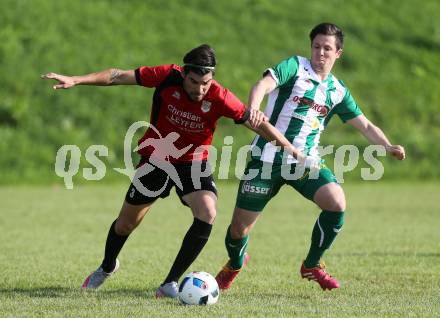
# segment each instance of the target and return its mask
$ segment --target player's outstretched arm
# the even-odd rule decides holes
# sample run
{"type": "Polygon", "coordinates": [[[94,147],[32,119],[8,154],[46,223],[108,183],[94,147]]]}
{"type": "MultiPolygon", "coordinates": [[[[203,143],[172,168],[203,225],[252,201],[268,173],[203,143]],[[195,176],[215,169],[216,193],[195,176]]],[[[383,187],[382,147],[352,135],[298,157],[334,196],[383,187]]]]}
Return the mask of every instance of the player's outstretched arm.
{"type": "Polygon", "coordinates": [[[346,122],[354,127],[362,133],[372,144],[376,144],[384,146],[387,152],[397,159],[402,161],[406,156],[404,147],[400,145],[392,145],[381,129],[372,123],[363,115],[358,116],[346,122]]]}
{"type": "Polygon", "coordinates": [[[55,89],[67,89],[79,85],[111,86],[112,85],[133,85],[137,84],[134,70],[123,70],[112,68],[100,72],[92,73],[86,75],[80,76],[68,76],[55,73],[48,73],[40,77],[43,79],[52,79],[57,81],[58,83],[52,87],[55,89]]]}

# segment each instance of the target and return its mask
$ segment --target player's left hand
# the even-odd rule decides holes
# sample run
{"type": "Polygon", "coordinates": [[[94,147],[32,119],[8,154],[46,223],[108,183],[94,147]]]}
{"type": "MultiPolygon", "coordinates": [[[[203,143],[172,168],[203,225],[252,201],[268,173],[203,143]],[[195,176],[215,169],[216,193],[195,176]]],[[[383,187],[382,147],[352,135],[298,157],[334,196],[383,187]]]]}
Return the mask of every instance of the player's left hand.
{"type": "Polygon", "coordinates": [[[251,108],[250,111],[250,116],[248,120],[252,128],[258,128],[262,122],[268,121],[268,117],[262,112],[260,110],[251,108]]]}
{"type": "Polygon", "coordinates": [[[404,147],[400,145],[391,145],[386,147],[386,151],[390,153],[392,156],[399,160],[404,160],[406,156],[404,147]]]}

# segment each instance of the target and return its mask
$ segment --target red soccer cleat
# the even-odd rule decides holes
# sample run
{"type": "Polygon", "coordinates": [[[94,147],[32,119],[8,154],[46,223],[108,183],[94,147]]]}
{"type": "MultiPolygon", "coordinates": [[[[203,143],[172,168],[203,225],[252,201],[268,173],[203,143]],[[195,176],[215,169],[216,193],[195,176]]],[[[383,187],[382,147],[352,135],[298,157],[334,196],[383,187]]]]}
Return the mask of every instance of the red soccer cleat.
{"type": "Polygon", "coordinates": [[[230,261],[227,262],[221,271],[217,274],[216,278],[215,278],[217,282],[220,289],[221,290],[225,290],[230,288],[234,280],[241,270],[242,269],[247,266],[248,261],[249,257],[247,253],[245,253],[243,265],[241,269],[235,270],[231,269],[229,265],[230,261]]]}
{"type": "Polygon", "coordinates": [[[339,282],[325,271],[325,267],[324,263],[319,264],[317,267],[310,268],[306,268],[303,263],[301,267],[300,271],[302,278],[307,278],[305,279],[317,281],[323,290],[324,290],[328,289],[329,290],[337,288],[341,287],[340,286],[339,282]]]}

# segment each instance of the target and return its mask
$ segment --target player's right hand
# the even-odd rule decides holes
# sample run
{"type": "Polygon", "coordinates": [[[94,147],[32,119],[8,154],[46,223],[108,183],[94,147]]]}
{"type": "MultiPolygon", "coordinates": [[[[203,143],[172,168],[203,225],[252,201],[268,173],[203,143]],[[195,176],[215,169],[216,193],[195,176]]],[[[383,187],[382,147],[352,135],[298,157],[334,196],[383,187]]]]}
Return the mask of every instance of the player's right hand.
{"type": "Polygon", "coordinates": [[[72,87],[76,84],[72,77],[68,76],[66,76],[54,73],[48,73],[46,74],[41,76],[42,79],[53,79],[59,82],[55,85],[52,87],[55,89],[67,89],[72,87]]]}

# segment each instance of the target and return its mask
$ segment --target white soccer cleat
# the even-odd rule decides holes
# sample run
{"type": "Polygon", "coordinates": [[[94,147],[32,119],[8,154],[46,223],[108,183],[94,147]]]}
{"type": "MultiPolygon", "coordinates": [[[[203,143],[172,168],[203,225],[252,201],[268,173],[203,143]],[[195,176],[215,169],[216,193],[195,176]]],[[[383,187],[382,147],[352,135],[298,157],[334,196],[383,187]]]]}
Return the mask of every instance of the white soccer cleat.
{"type": "Polygon", "coordinates": [[[155,296],[157,298],[169,297],[167,298],[177,298],[178,294],[178,286],[177,282],[172,282],[161,285],[156,291],[155,296]]]}
{"type": "Polygon", "coordinates": [[[95,271],[93,272],[87,277],[82,285],[82,289],[96,289],[102,285],[105,281],[108,278],[116,272],[119,268],[119,261],[120,260],[116,259],[116,264],[114,269],[109,273],[105,272],[102,268],[101,266],[95,271]]]}

